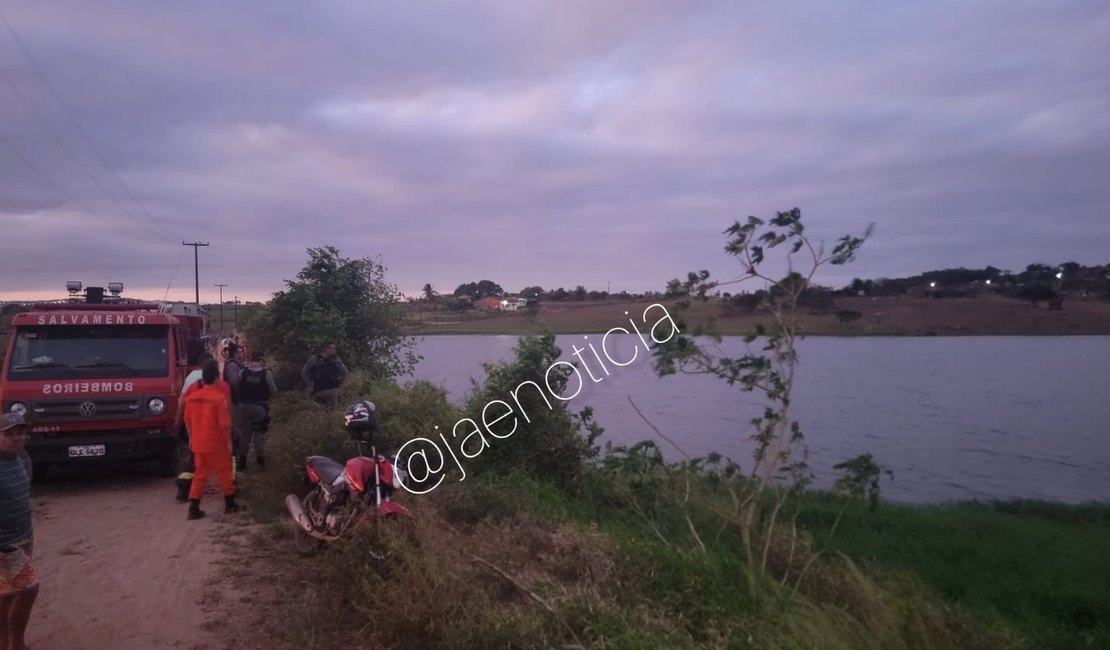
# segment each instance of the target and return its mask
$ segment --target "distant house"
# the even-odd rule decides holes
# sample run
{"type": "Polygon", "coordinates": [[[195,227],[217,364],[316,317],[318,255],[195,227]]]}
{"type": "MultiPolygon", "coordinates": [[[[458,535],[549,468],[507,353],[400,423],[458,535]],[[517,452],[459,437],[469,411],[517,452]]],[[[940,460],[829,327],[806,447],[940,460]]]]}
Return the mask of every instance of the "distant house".
{"type": "Polygon", "coordinates": [[[502,298],[488,296],[486,297],[480,298],[474,302],[474,307],[479,310],[492,311],[500,310],[502,307],[502,298]]]}
{"type": "Polygon", "coordinates": [[[507,297],[501,301],[501,309],[505,311],[518,311],[526,309],[529,303],[528,299],[521,297],[507,297]]]}

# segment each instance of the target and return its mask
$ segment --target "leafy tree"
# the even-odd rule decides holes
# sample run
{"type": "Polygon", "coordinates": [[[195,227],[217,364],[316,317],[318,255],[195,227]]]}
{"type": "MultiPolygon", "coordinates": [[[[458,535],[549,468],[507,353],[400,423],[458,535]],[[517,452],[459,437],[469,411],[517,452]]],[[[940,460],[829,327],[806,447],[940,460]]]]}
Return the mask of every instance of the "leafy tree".
{"type": "Polygon", "coordinates": [[[1021,275],[1020,279],[1024,282],[1047,281],[1053,278],[1055,271],[1053,267],[1039,263],[1035,263],[1027,266],[1025,270],[1021,275]]]}
{"type": "Polygon", "coordinates": [[[831,290],[817,285],[810,285],[800,293],[798,302],[799,306],[805,306],[811,310],[816,311],[826,311],[833,308],[834,304],[831,290]]]}
{"type": "MultiPolygon", "coordinates": [[[[874,511],[878,508],[880,500],[881,490],[880,482],[881,474],[885,473],[893,480],[893,471],[888,468],[882,467],[875,463],[871,453],[866,453],[861,455],[841,462],[833,466],[834,470],[840,471],[841,475],[834,484],[832,491],[847,496],[852,499],[866,501],[870,510],[874,511]]],[[[835,519],[830,534],[834,533],[844,512],[843,506],[835,519]]]]}
{"type": "Polygon", "coordinates": [[[767,297],[767,291],[760,289],[752,293],[745,292],[733,295],[730,302],[731,307],[738,310],[750,312],[755,310],[761,306],[765,301],[767,297]]]}
{"type": "Polygon", "coordinates": [[[559,287],[559,288],[550,293],[550,299],[557,301],[564,301],[568,299],[570,294],[563,287],[559,287]]]}
{"type": "Polygon", "coordinates": [[[1046,285],[1033,285],[1020,288],[1016,293],[1017,298],[1034,302],[1052,300],[1056,299],[1058,296],[1057,292],[1051,287],[1046,285]]]}
{"type": "Polygon", "coordinates": [[[473,303],[468,296],[453,296],[447,305],[448,309],[452,311],[463,312],[474,309],[473,303]]]}
{"type": "Polygon", "coordinates": [[[792,398],[798,359],[796,343],[803,334],[797,322],[798,304],[819,268],[827,264],[842,265],[851,262],[872,231],[870,226],[861,237],[843,236],[827,255],[822,246],[815,247],[805,233],[799,208],[777,213],[768,223],[751,215],[745,223],[736,222],[723,232],[729,237],[724,250],[739,261],[744,272],[737,278],[712,282],[709,271],[689,272],[685,281],[671,280],[667,290],[680,289],[686,297],[676,304],[680,333],[655,346],[655,369],[660,376],[680,372],[715,376],[745,392],[759,391],[767,401],[762,413],[751,419],[755,448],[749,482],[731,486],[734,509],[726,518],[738,526],[750,565],[765,570],[776,519],[790,489],[782,491],[768,516],[761,503],[764,491],[775,479],[788,478],[799,488],[811,479],[805,459],[804,437],[799,422],[792,418],[792,398]],[[712,326],[689,329],[681,322],[681,315],[694,300],[707,301],[707,293],[720,287],[756,280],[768,285],[759,305],[773,317],[770,329],[760,325],[744,339],[748,345],[761,338],[762,354],[750,349],[739,359],[721,355],[715,347],[699,342],[698,337],[706,334],[719,343],[722,336],[712,326]],[[788,275],[778,280],[761,271],[767,250],[787,245],[788,275]],[[803,253],[805,275],[795,270],[795,255],[803,253]],[[758,559],[753,545],[763,541],[762,560],[758,559]]]}
{"type": "Polygon", "coordinates": [[[866,500],[870,509],[874,510],[878,507],[881,492],[880,479],[882,473],[886,473],[893,480],[893,474],[892,470],[880,466],[875,463],[871,453],[865,454],[846,460],[833,466],[833,469],[841,472],[841,476],[834,484],[833,491],[860,500],[866,500]]]}
{"type": "Polygon", "coordinates": [[[492,296],[499,296],[505,293],[501,286],[488,279],[484,279],[478,282],[472,282],[459,285],[453,293],[454,296],[461,296],[466,295],[476,300],[483,297],[492,296]]]}
{"type": "Polygon", "coordinates": [[[537,285],[538,286],[528,286],[521,290],[520,295],[525,298],[540,299],[545,293],[542,287],[537,285]]]}
{"type": "Polygon", "coordinates": [[[333,343],[348,366],[367,370],[373,376],[392,376],[408,372],[418,359],[411,350],[413,341],[401,333],[402,317],[397,288],[385,280],[385,267],[369,258],[345,259],[335,247],[307,248],[308,261],[294,281],[286,280],[286,289],[279,292],[248,321],[245,331],[254,348],[262,350],[282,367],[286,378],[298,371],[307,357],[325,343],[333,343]]]}
{"type": "Polygon", "coordinates": [[[424,296],[425,300],[429,302],[433,302],[438,294],[434,289],[431,283],[426,283],[422,289],[424,296]]]}
{"type": "Polygon", "coordinates": [[[587,299],[588,293],[583,285],[578,285],[573,292],[573,299],[576,301],[582,301],[587,299]]]}

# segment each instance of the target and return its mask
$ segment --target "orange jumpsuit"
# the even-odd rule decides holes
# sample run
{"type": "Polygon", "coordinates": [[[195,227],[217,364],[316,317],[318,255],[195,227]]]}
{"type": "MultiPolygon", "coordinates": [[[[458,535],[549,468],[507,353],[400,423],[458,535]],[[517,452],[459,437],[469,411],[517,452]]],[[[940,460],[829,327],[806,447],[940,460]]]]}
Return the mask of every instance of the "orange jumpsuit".
{"type": "Polygon", "coordinates": [[[216,385],[207,385],[191,393],[185,400],[185,422],[189,432],[189,444],[195,460],[195,472],[190,488],[189,499],[200,500],[209,473],[215,473],[225,496],[231,496],[236,492],[232,474],[231,439],[231,420],[230,403],[225,393],[216,385]]]}

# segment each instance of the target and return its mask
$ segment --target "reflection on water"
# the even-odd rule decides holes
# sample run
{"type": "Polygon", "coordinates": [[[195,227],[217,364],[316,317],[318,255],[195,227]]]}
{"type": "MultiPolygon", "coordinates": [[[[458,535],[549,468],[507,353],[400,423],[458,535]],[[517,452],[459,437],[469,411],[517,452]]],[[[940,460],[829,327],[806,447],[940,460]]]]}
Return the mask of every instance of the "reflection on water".
{"type": "MultiPolygon", "coordinates": [[[[812,338],[803,341],[793,409],[805,432],[818,486],[832,485],[832,464],[867,451],[895,473],[894,482],[884,478],[884,496],[900,501],[931,502],[960,499],[1031,498],[1069,501],[1110,500],[1110,337],[932,337],[924,338],[812,338]]],[[[609,337],[609,356],[623,363],[639,351],[634,361],[625,367],[607,366],[607,377],[589,353],[583,353],[597,382],[583,373],[583,389],[569,404],[574,410],[590,404],[609,441],[628,443],[658,437],[635,412],[628,398],[659,428],[693,456],[716,450],[750,468],[750,421],[762,408],[759,397],[707,376],[655,376],[640,341],[634,336],[609,337]]],[[[511,359],[515,336],[433,336],[420,339],[417,348],[424,357],[412,376],[444,386],[453,401],[462,401],[473,379],[483,379],[482,363],[511,359]]],[[[593,344],[600,353],[600,335],[564,335],[557,338],[565,359],[570,360],[571,345],[593,344]]],[[[721,344],[722,351],[735,357],[744,352],[742,339],[730,337],[721,344]]],[[[665,454],[678,456],[664,441],[658,441],[665,454]]]]}

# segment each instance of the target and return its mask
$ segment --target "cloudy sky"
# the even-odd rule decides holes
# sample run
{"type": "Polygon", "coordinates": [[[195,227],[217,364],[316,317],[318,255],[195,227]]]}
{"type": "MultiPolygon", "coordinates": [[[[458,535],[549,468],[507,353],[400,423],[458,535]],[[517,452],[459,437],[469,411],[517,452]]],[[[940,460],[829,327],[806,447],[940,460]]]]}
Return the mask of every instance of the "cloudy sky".
{"type": "Polygon", "coordinates": [[[306,246],[335,245],[348,257],[380,257],[400,290],[415,293],[427,282],[447,293],[460,283],[489,277],[512,292],[530,284],[635,291],[662,289],[667,279],[701,267],[726,275],[737,268],[723,252],[721,231],[735,219],[800,206],[813,237],[827,240],[877,224],[857,264],[818,276],[826,284],[960,266],[1022,269],[1028,262],[1110,263],[1110,5],[1103,2],[691,2],[676,0],[571,0],[492,2],[6,2],[0,7],[0,298],[56,296],[69,278],[95,284],[122,280],[132,295],[186,299],[193,295],[192,252],[181,241],[211,242],[200,253],[202,299],[215,300],[217,282],[230,284],[224,295],[264,299],[304,264],[306,246]]]}

